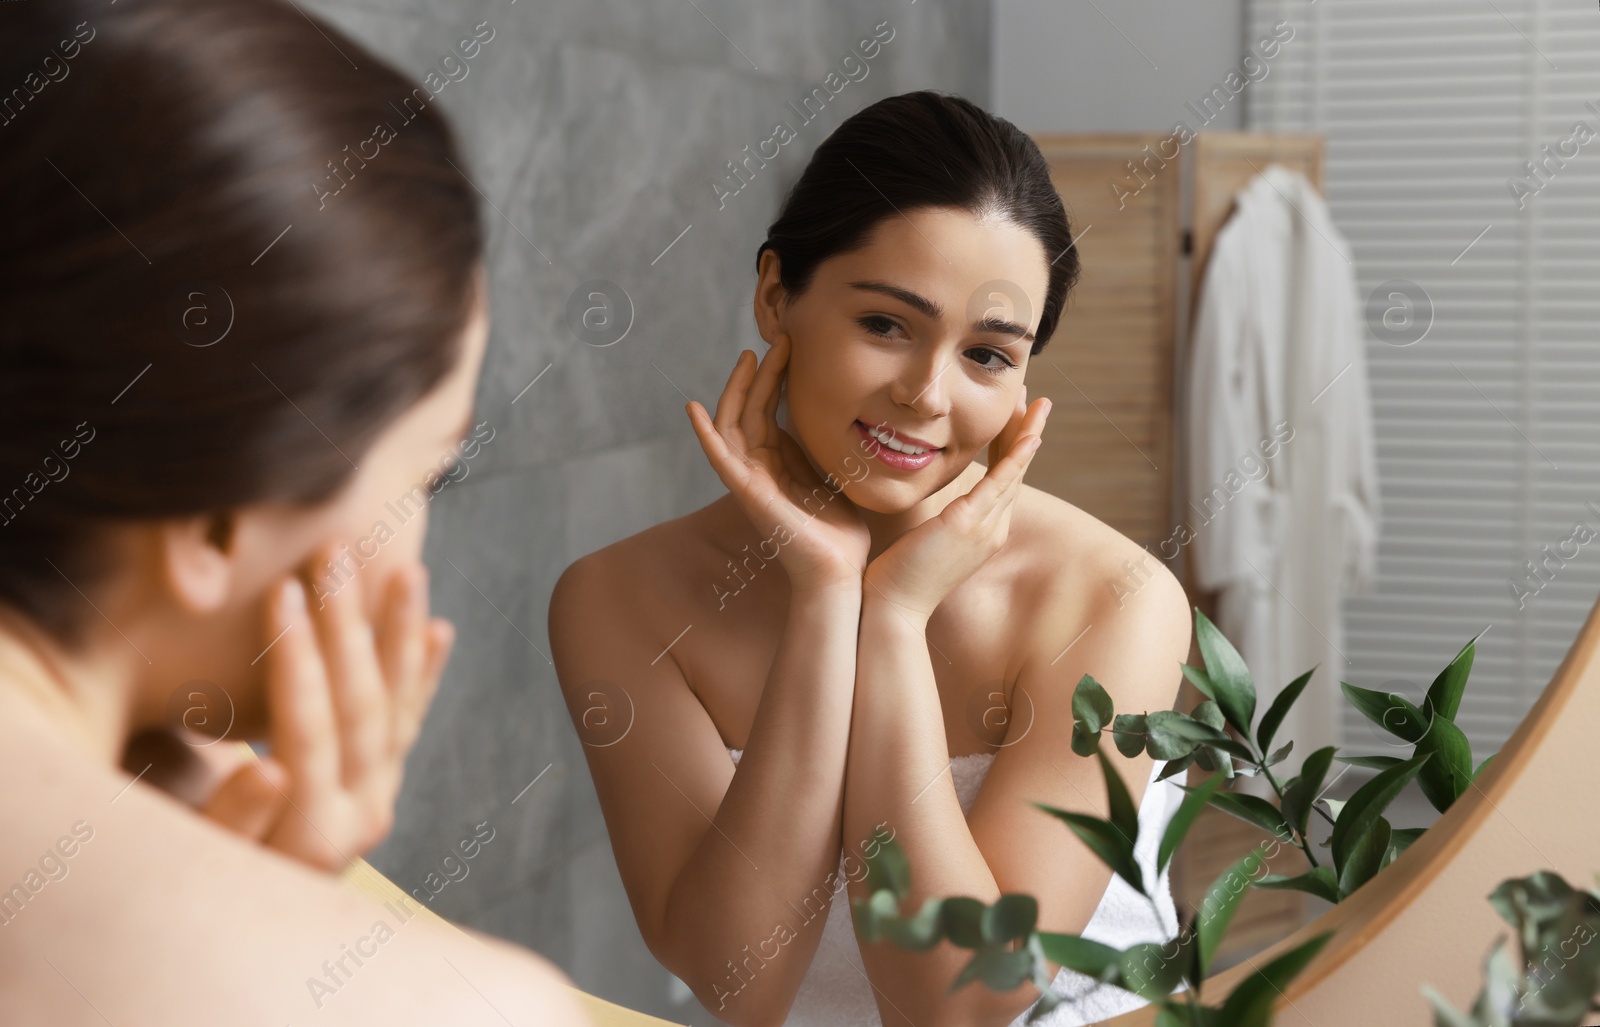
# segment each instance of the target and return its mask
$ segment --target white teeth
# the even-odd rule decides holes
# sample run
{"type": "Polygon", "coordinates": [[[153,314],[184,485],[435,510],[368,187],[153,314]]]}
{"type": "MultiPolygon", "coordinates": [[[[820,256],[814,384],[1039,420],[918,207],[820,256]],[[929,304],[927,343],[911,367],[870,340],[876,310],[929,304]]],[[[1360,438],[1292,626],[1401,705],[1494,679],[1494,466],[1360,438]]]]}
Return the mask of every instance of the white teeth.
{"type": "Polygon", "coordinates": [[[901,443],[891,435],[881,432],[874,428],[868,427],[867,430],[869,434],[890,449],[909,455],[921,455],[930,451],[925,448],[916,447],[901,443]]]}

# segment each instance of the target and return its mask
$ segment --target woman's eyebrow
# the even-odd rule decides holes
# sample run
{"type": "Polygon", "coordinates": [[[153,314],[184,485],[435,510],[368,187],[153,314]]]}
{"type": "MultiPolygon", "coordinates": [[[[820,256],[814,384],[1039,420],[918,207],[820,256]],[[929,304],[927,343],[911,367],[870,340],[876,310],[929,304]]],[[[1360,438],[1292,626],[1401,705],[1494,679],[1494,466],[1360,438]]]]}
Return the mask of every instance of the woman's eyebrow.
{"type": "Polygon", "coordinates": [[[1018,323],[1003,318],[990,316],[975,323],[974,330],[982,332],[989,332],[1014,336],[1016,340],[1024,341],[1030,343],[1034,341],[1034,334],[1018,323]]]}
{"type": "MultiPolygon", "coordinates": [[[[937,303],[901,287],[875,280],[865,280],[847,283],[853,288],[888,295],[901,301],[932,320],[940,320],[943,315],[943,308],[937,303]]],[[[974,323],[973,327],[975,331],[995,333],[1013,336],[1017,339],[1031,343],[1035,335],[1024,326],[1001,317],[986,317],[974,323]]]]}
{"type": "Polygon", "coordinates": [[[848,282],[854,288],[884,294],[898,299],[932,320],[940,320],[943,315],[943,309],[939,304],[906,289],[885,282],[873,280],[848,282]]]}

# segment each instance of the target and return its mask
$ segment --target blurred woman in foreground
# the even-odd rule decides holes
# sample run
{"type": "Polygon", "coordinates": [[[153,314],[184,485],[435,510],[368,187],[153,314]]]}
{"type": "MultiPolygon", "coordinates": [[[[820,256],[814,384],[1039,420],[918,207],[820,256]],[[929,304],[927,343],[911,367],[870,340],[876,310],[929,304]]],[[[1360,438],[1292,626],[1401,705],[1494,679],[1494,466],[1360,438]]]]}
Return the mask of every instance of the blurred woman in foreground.
{"type": "Polygon", "coordinates": [[[57,0],[0,6],[0,415],[0,843],[0,1015],[7,1023],[368,1024],[587,1023],[552,965],[506,943],[444,930],[396,904],[379,905],[333,877],[386,835],[403,766],[454,637],[448,622],[430,619],[420,557],[428,496],[461,453],[488,331],[480,221],[451,131],[431,99],[353,41],[280,0],[147,0],[119,5],[57,0]],[[181,763],[204,767],[218,737],[269,740],[271,757],[186,780],[181,763]],[[391,503],[415,511],[397,522],[391,503]]]}

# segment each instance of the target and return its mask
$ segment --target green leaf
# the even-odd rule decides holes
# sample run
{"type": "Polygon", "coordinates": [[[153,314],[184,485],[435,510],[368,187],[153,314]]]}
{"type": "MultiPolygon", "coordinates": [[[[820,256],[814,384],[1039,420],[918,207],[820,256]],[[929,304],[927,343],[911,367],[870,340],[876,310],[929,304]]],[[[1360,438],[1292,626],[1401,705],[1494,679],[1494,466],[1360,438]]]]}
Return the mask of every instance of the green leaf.
{"type": "Polygon", "coordinates": [[[1003,992],[1017,988],[1031,977],[1033,955],[1025,949],[1012,951],[986,946],[977,951],[952,984],[950,992],[956,991],[975,979],[981,979],[992,991],[1003,992]]]}
{"type": "Polygon", "coordinates": [[[867,942],[878,942],[883,936],[883,925],[898,915],[898,905],[892,893],[886,890],[873,891],[868,899],[851,899],[852,918],[857,935],[867,942]]]}
{"type": "Polygon", "coordinates": [[[1220,708],[1216,702],[1208,699],[1196,705],[1189,715],[1192,720],[1202,723],[1221,731],[1226,727],[1226,720],[1220,708]]]}
{"type": "Polygon", "coordinates": [[[1203,744],[1236,756],[1248,762],[1255,762],[1256,755],[1247,744],[1236,739],[1222,730],[1192,719],[1180,714],[1175,714],[1176,719],[1166,726],[1168,731],[1186,740],[1196,744],[1203,744]]]}
{"type": "Polygon", "coordinates": [[[1278,693],[1263,716],[1257,731],[1257,745],[1263,752],[1268,750],[1275,735],[1283,720],[1310,680],[1316,668],[1314,667],[1297,678],[1278,693]]]}
{"type": "Polygon", "coordinates": [[[1301,773],[1285,785],[1281,814],[1299,836],[1305,837],[1313,803],[1320,793],[1325,778],[1336,750],[1335,746],[1327,746],[1312,753],[1303,761],[1301,773]]]}
{"type": "Polygon", "coordinates": [[[1520,878],[1510,878],[1503,881],[1489,894],[1489,900],[1505,921],[1515,927],[1521,927],[1526,921],[1545,921],[1553,919],[1574,904],[1575,890],[1558,873],[1541,870],[1520,878]]]}
{"type": "Polygon", "coordinates": [[[931,897],[926,899],[918,913],[907,919],[896,918],[883,924],[883,934],[893,944],[902,949],[910,951],[923,951],[933,948],[943,940],[942,927],[942,910],[943,900],[931,897]]]}
{"type": "MultiPolygon", "coordinates": [[[[1231,781],[1236,775],[1233,761],[1228,755],[1213,747],[1202,745],[1195,748],[1195,762],[1207,771],[1221,770],[1226,781],[1231,781]]],[[[1215,701],[1208,699],[1196,705],[1189,715],[1191,719],[1216,729],[1220,733],[1225,733],[1226,720],[1220,708],[1215,701]]]]}
{"type": "Polygon", "coordinates": [[[1396,828],[1391,831],[1390,846],[1396,857],[1407,849],[1425,832],[1426,828],[1396,828]]]}
{"type": "Polygon", "coordinates": [[[865,858],[867,873],[865,881],[869,895],[886,888],[898,899],[904,898],[910,890],[910,864],[899,843],[890,838],[883,841],[878,845],[877,851],[865,858]]]}
{"type": "Polygon", "coordinates": [[[1281,762],[1289,754],[1295,741],[1291,740],[1280,748],[1269,755],[1264,764],[1265,767],[1271,767],[1281,762]]]}
{"type": "Polygon", "coordinates": [[[1331,867],[1319,866],[1305,873],[1295,876],[1273,874],[1264,876],[1255,882],[1257,887],[1284,890],[1296,890],[1308,893],[1335,904],[1339,901],[1338,885],[1331,867]]]}
{"type": "Polygon", "coordinates": [[[1497,945],[1488,957],[1485,967],[1485,986],[1479,1001],[1488,1009],[1510,1010],[1517,1000],[1518,983],[1522,977],[1506,945],[1497,945]]]}
{"type": "Polygon", "coordinates": [[[1188,756],[1194,751],[1195,743],[1175,731],[1175,726],[1180,723],[1188,723],[1188,718],[1183,714],[1169,709],[1149,713],[1146,718],[1147,748],[1152,757],[1162,760],[1172,760],[1188,756]]]}
{"type": "Polygon", "coordinates": [[[1156,779],[1158,781],[1164,780],[1182,773],[1195,761],[1195,756],[1191,754],[1177,759],[1167,761],[1163,769],[1156,779]]]}
{"type": "Polygon", "coordinates": [[[1332,936],[1334,932],[1325,932],[1314,937],[1274,960],[1240,983],[1229,995],[1216,1017],[1216,1021],[1229,1027],[1267,1027],[1271,1022],[1272,1007],[1276,998],[1283,993],[1287,986],[1309,963],[1332,936]]]}
{"type": "Polygon", "coordinates": [[[1400,757],[1375,755],[1366,755],[1362,756],[1340,756],[1334,757],[1341,762],[1370,769],[1384,770],[1403,763],[1404,759],[1400,757]]]}
{"type": "Polygon", "coordinates": [[[1117,748],[1124,756],[1132,758],[1144,753],[1146,740],[1146,716],[1142,714],[1119,714],[1113,720],[1113,737],[1117,748]]]}
{"type": "Polygon", "coordinates": [[[1132,840],[1123,834],[1110,822],[1086,815],[1059,809],[1035,802],[1036,807],[1060,819],[1104,862],[1119,876],[1140,892],[1144,891],[1143,877],[1134,855],[1132,840]]]}
{"type": "MultiPolygon", "coordinates": [[[[1279,810],[1266,800],[1250,794],[1220,791],[1213,794],[1210,801],[1212,805],[1246,822],[1259,827],[1283,841],[1292,841],[1293,836],[1287,823],[1279,810]]],[[[1198,790],[1179,785],[1186,791],[1198,790]]]]}
{"type": "Polygon", "coordinates": [[[1220,775],[1213,775],[1200,785],[1187,793],[1166,827],[1159,847],[1156,866],[1158,875],[1164,870],[1198,815],[1224,780],[1220,775]]]}
{"type": "Polygon", "coordinates": [[[1098,756],[1106,785],[1111,824],[1129,841],[1130,846],[1137,843],[1138,826],[1138,808],[1134,803],[1123,779],[1104,752],[1100,752],[1098,756]]]}
{"type": "Polygon", "coordinates": [[[1092,756],[1099,751],[1099,732],[1089,732],[1081,722],[1075,722],[1071,733],[1070,746],[1073,752],[1080,756],[1087,757],[1092,756]]]}
{"type": "Polygon", "coordinates": [[[1368,719],[1380,728],[1408,743],[1416,743],[1427,733],[1427,719],[1421,710],[1397,693],[1387,693],[1361,688],[1341,681],[1340,686],[1348,700],[1368,719]]]}
{"type": "MultiPolygon", "coordinates": [[[[1348,800],[1339,800],[1328,798],[1322,800],[1328,808],[1329,812],[1336,824],[1348,800]]],[[[1328,842],[1324,842],[1325,847],[1328,842]]]]}
{"type": "Polygon", "coordinates": [[[1472,780],[1475,781],[1485,768],[1498,754],[1496,753],[1485,757],[1478,765],[1476,769],[1472,772],[1472,780]]]}
{"type": "Polygon", "coordinates": [[[1024,1023],[1033,1024],[1040,1021],[1066,998],[1051,988],[1056,972],[1050,965],[1048,959],[1041,945],[1039,935],[1035,932],[1027,938],[1024,947],[1032,956],[1033,967],[1031,981],[1040,995],[1028,1012],[1024,1023]]]}
{"type": "Polygon", "coordinates": [[[1075,689],[1071,703],[1075,721],[1084,724],[1087,733],[1097,733],[1113,719],[1114,709],[1112,700],[1101,685],[1090,674],[1083,674],[1075,689]]]}
{"type": "Polygon", "coordinates": [[[1246,738],[1252,737],[1251,726],[1255,711],[1256,695],[1254,684],[1246,664],[1234,646],[1200,610],[1196,608],[1196,637],[1215,694],[1207,696],[1216,701],[1230,724],[1246,738]]]}
{"type": "Polygon", "coordinates": [[[1424,705],[1430,715],[1451,721],[1455,719],[1473,661],[1476,641],[1483,636],[1482,632],[1465,644],[1454,659],[1442,670],[1428,689],[1424,705]]]}
{"type": "Polygon", "coordinates": [[[1204,669],[1191,666],[1187,664],[1181,664],[1182,674],[1209,700],[1214,700],[1216,696],[1216,690],[1209,674],[1204,669]]]}
{"type": "Polygon", "coordinates": [[[1437,716],[1430,723],[1428,732],[1417,746],[1416,754],[1434,753],[1435,757],[1418,773],[1418,783],[1421,790],[1438,811],[1445,812],[1470,784],[1472,772],[1472,756],[1469,742],[1459,727],[1445,717],[1437,716]]]}
{"type": "Polygon", "coordinates": [[[1044,954],[1055,963],[1101,981],[1121,985],[1121,951],[1105,944],[1076,935],[1039,932],[1037,937],[1044,954]]]}
{"type": "Polygon", "coordinates": [[[1381,867],[1389,847],[1392,828],[1388,820],[1380,815],[1371,823],[1349,851],[1339,871],[1339,895],[1341,900],[1355,891],[1373,877],[1381,867]]]}
{"type": "Polygon", "coordinates": [[[1209,972],[1213,957],[1243,895],[1248,891],[1251,879],[1264,862],[1260,848],[1255,848],[1237,861],[1213,882],[1200,904],[1198,919],[1199,970],[1202,981],[1209,972]]]}
{"type": "Polygon", "coordinates": [[[1187,956],[1181,949],[1171,957],[1166,954],[1162,945],[1154,943],[1139,943],[1122,952],[1120,986],[1151,1001],[1157,1001],[1168,996],[1181,980],[1187,956]]]}
{"type": "Polygon", "coordinates": [[[941,924],[945,937],[959,947],[976,949],[983,944],[982,921],[985,908],[982,902],[972,897],[958,896],[943,899],[941,913],[941,924]]]}
{"type": "Polygon", "coordinates": [[[980,923],[980,930],[983,941],[992,944],[1004,944],[1014,940],[1024,938],[1033,931],[1037,921],[1038,904],[1035,898],[1029,894],[1012,893],[1003,895],[983,913],[980,923]]]}
{"type": "Polygon", "coordinates": [[[1432,753],[1421,755],[1381,772],[1357,790],[1343,806],[1336,819],[1331,838],[1335,870],[1342,880],[1345,863],[1368,830],[1392,800],[1403,790],[1424,764],[1433,758],[1432,753]]]}

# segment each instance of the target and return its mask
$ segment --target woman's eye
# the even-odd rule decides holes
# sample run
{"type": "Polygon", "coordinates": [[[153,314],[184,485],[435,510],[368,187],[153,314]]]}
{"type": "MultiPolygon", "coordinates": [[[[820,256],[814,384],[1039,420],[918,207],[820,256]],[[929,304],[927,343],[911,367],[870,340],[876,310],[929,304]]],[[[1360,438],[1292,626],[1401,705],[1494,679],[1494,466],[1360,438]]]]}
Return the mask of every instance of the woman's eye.
{"type": "Polygon", "coordinates": [[[1013,363],[997,350],[986,348],[979,348],[968,351],[970,353],[995,357],[998,362],[994,363],[979,362],[979,366],[985,370],[997,374],[1002,373],[1006,370],[1015,367],[1013,363]]]}
{"type": "Polygon", "coordinates": [[[895,322],[886,317],[869,315],[858,319],[858,324],[865,330],[871,334],[881,336],[888,336],[896,326],[895,322]]]}

